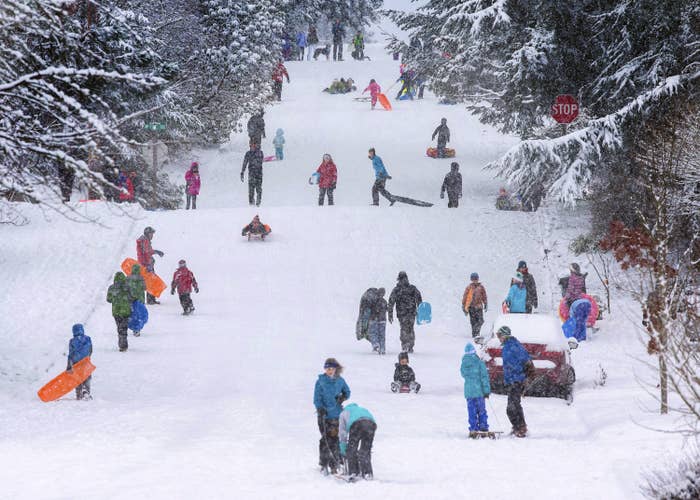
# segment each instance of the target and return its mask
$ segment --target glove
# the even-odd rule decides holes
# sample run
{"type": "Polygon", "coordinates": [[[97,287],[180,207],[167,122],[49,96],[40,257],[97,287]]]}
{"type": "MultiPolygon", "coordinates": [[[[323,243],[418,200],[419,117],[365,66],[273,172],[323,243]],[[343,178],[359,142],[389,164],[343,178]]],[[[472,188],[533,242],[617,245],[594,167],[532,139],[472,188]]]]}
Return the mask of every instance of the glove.
{"type": "Polygon", "coordinates": [[[345,394],[341,392],[341,393],[336,396],[336,401],[340,406],[346,399],[346,398],[345,394]]]}
{"type": "Polygon", "coordinates": [[[241,182],[244,182],[244,172],[241,172],[240,176],[241,182]]]}
{"type": "Polygon", "coordinates": [[[440,195],[440,199],[444,199],[444,193],[441,193],[440,195]]]}
{"type": "Polygon", "coordinates": [[[490,394],[485,394],[484,397],[486,399],[488,399],[490,394]]]}
{"type": "Polygon", "coordinates": [[[175,289],[171,289],[171,295],[174,295],[175,293],[175,289]]]}
{"type": "Polygon", "coordinates": [[[320,417],[324,417],[327,413],[326,409],[322,407],[321,408],[317,408],[317,415],[320,417]]]}
{"type": "Polygon", "coordinates": [[[392,178],[393,177],[388,175],[386,178],[387,179],[391,180],[392,178]]]}
{"type": "Polygon", "coordinates": [[[154,253],[161,257],[165,256],[164,255],[164,252],[163,252],[159,250],[154,250],[154,253]]]}
{"type": "Polygon", "coordinates": [[[484,304],[484,309],[483,307],[484,312],[487,312],[488,311],[488,307],[487,304],[484,304]]]}
{"type": "Polygon", "coordinates": [[[330,186],[331,188],[332,189],[336,189],[336,183],[334,183],[330,186]]]}
{"type": "Polygon", "coordinates": [[[388,318],[389,323],[392,324],[393,322],[393,316],[391,315],[389,315],[388,318]]]}
{"type": "Polygon", "coordinates": [[[198,287],[196,287],[194,288],[195,292],[195,293],[199,293],[199,291],[198,287]]]}

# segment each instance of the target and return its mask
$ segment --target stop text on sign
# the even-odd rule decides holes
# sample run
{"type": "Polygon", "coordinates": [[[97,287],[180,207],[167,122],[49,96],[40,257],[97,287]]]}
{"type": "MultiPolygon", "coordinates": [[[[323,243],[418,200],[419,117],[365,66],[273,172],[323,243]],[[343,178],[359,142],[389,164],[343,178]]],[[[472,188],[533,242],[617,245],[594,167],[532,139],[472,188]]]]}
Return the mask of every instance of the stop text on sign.
{"type": "Polygon", "coordinates": [[[558,95],[555,101],[551,108],[551,116],[559,123],[570,123],[579,115],[579,105],[575,97],[568,95],[558,95]]]}

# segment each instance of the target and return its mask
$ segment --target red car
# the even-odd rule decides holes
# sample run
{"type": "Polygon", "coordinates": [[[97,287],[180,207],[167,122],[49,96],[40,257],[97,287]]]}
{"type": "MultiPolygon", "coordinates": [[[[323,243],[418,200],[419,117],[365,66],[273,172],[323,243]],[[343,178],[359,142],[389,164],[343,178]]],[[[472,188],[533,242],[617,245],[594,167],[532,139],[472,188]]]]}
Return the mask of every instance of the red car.
{"type": "Polygon", "coordinates": [[[493,325],[491,336],[484,345],[487,355],[485,360],[489,375],[492,391],[499,393],[505,393],[503,378],[503,361],[501,355],[501,345],[495,334],[501,326],[507,326],[511,329],[512,335],[519,340],[531,356],[535,369],[535,375],[526,382],[525,396],[561,397],[571,403],[573,399],[573,387],[575,380],[575,372],[571,363],[570,350],[575,344],[570,345],[563,334],[560,322],[553,316],[542,314],[503,314],[497,318],[493,325]]]}

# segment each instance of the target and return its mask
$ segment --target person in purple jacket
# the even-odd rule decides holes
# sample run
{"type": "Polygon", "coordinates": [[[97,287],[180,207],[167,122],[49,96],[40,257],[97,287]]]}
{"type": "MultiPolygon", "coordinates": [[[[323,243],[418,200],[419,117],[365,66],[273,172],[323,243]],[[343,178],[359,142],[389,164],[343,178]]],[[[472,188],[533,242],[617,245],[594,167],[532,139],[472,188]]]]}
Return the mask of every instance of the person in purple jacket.
{"type": "Polygon", "coordinates": [[[580,266],[576,263],[570,263],[570,274],[566,291],[564,298],[569,309],[573,302],[581,298],[586,292],[586,287],[585,282],[586,274],[581,274],[580,266]]]}

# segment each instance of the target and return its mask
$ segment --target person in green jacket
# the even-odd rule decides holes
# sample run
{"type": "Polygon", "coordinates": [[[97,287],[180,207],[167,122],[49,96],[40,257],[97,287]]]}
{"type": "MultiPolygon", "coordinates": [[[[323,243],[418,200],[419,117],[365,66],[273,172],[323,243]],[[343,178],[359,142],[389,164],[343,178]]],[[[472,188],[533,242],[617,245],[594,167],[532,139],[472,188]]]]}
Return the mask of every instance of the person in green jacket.
{"type": "Polygon", "coordinates": [[[467,401],[469,420],[469,438],[477,438],[482,432],[488,432],[488,425],[487,414],[485,406],[485,398],[488,398],[490,393],[490,383],[487,369],[484,362],[478,357],[473,344],[469,343],[465,346],[465,353],[463,356],[461,364],[461,374],[464,379],[464,396],[467,401]]]}
{"type": "Polygon", "coordinates": [[[127,332],[128,334],[128,324],[131,313],[133,300],[131,291],[125,276],[122,272],[117,272],[114,277],[114,283],[108,288],[107,297],[107,302],[112,304],[112,314],[115,320],[117,326],[118,340],[118,346],[121,353],[128,349],[127,332]]]}
{"type": "MultiPolygon", "coordinates": [[[[141,273],[141,268],[140,264],[134,264],[132,267],[131,274],[125,279],[131,294],[132,301],[137,300],[145,304],[144,296],[145,298],[146,288],[145,281],[141,273]]],[[[138,331],[134,331],[134,336],[140,336],[140,330],[138,331]]]]}

